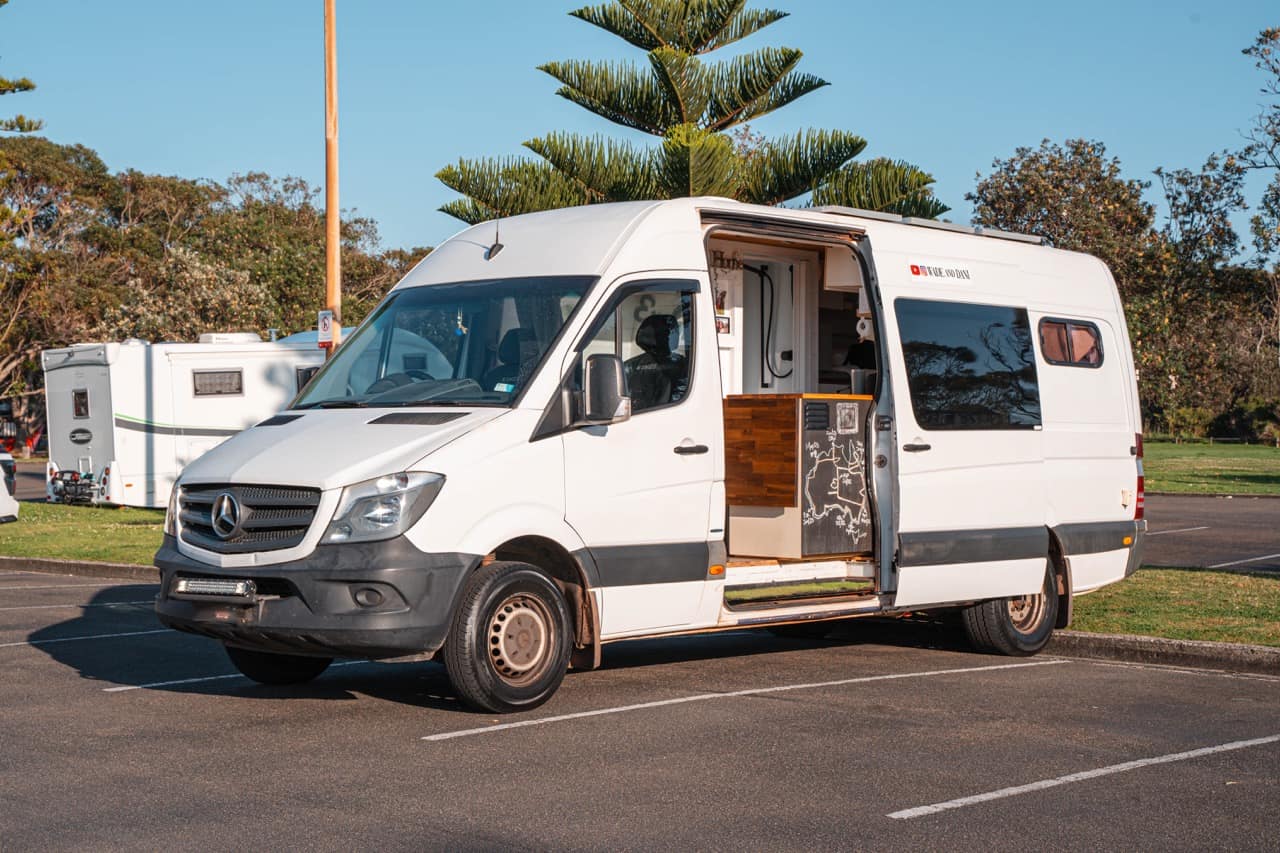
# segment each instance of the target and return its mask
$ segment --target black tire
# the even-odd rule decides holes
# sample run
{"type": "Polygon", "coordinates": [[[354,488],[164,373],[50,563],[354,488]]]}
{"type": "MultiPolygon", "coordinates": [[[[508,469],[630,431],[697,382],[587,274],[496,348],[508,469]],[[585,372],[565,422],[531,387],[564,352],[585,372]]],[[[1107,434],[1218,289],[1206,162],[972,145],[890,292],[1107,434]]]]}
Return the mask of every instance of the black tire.
{"type": "Polygon", "coordinates": [[[293,655],[250,650],[228,645],[225,649],[231,661],[242,674],[259,683],[271,685],[289,685],[310,682],[326,670],[332,662],[332,658],[293,655]]]}
{"type": "Polygon", "coordinates": [[[494,562],[477,570],[466,583],[444,647],[444,660],[449,679],[462,700],[479,711],[503,713],[532,709],[549,700],[565,676],[574,641],[568,605],[556,584],[536,567],[521,562],[494,562]]]}
{"type": "Polygon", "coordinates": [[[1057,617],[1059,601],[1053,572],[1049,569],[1041,592],[1033,595],[984,601],[966,608],[962,613],[962,623],[970,642],[977,650],[1013,656],[1031,656],[1042,650],[1051,638],[1057,617]]]}

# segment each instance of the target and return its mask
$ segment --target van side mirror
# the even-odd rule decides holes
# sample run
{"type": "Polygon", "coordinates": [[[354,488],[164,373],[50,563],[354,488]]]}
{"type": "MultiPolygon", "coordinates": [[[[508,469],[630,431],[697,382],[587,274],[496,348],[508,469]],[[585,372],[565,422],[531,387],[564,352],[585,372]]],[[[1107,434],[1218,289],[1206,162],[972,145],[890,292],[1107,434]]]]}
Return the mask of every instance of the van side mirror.
{"type": "Polygon", "coordinates": [[[605,425],[627,421],[631,414],[631,399],[629,395],[622,360],[615,354],[594,354],[587,357],[584,370],[581,413],[575,426],[605,425]]]}

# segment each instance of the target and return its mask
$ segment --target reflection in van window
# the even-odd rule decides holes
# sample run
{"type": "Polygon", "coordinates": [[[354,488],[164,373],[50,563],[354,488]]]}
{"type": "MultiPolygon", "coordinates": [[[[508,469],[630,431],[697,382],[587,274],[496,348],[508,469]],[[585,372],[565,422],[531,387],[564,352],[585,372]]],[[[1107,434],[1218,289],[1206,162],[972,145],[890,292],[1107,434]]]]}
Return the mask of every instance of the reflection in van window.
{"type": "Polygon", "coordinates": [[[918,425],[929,430],[986,430],[1031,428],[1042,423],[1037,376],[1027,310],[1019,308],[913,299],[897,299],[895,305],[913,410],[918,425]]]}
{"type": "Polygon", "coordinates": [[[599,353],[618,355],[622,360],[634,414],[680,402],[688,394],[693,351],[693,295],[686,292],[655,291],[628,294],[604,318],[596,332],[581,349],[581,356],[575,377],[576,389],[580,390],[581,373],[587,357],[599,353]]]}
{"type": "Polygon", "coordinates": [[[1093,367],[1101,365],[1103,356],[1099,330],[1095,324],[1081,321],[1053,320],[1045,319],[1040,321],[1040,331],[1042,351],[1046,360],[1052,364],[1093,367]]]}
{"type": "Polygon", "coordinates": [[[592,276],[507,279],[414,287],[395,292],[339,349],[294,402],[293,408],[434,405],[510,405],[534,374],[550,346],[593,282],[592,276]]]}

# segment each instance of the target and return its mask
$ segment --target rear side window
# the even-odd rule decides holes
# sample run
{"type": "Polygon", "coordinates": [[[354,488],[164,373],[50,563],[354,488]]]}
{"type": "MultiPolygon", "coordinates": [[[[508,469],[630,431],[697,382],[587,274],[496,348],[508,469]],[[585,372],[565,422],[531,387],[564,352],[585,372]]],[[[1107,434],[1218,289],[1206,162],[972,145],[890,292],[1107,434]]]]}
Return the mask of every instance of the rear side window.
{"type": "Polygon", "coordinates": [[[73,390],[73,417],[77,419],[83,419],[90,417],[89,408],[89,399],[87,390],[73,390]]]}
{"type": "Polygon", "coordinates": [[[1060,319],[1042,319],[1039,325],[1041,347],[1045,360],[1051,364],[1086,367],[1099,367],[1104,359],[1099,328],[1091,322],[1060,319]]]}
{"type": "Polygon", "coordinates": [[[215,396],[231,396],[243,394],[243,384],[242,371],[238,369],[232,370],[219,370],[193,371],[194,396],[198,397],[215,396]]]}
{"type": "Polygon", "coordinates": [[[918,424],[928,430],[1002,430],[1034,428],[1042,422],[1037,372],[1027,311],[1022,308],[901,298],[894,301],[913,411],[918,424]]]}
{"type": "Polygon", "coordinates": [[[320,370],[320,365],[312,366],[296,367],[296,387],[298,392],[301,392],[314,375],[320,370]]]}

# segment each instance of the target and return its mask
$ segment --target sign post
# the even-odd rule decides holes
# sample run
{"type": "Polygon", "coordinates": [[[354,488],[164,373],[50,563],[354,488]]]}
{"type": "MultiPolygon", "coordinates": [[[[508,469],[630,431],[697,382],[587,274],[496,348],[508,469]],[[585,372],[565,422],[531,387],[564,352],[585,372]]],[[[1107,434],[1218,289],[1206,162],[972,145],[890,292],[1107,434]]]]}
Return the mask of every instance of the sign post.
{"type": "Polygon", "coordinates": [[[333,321],[331,342],[327,347],[327,358],[341,342],[341,299],[340,214],[338,186],[338,110],[335,0],[325,0],[324,9],[325,71],[325,142],[326,176],[325,182],[326,214],[326,307],[333,321]]]}

